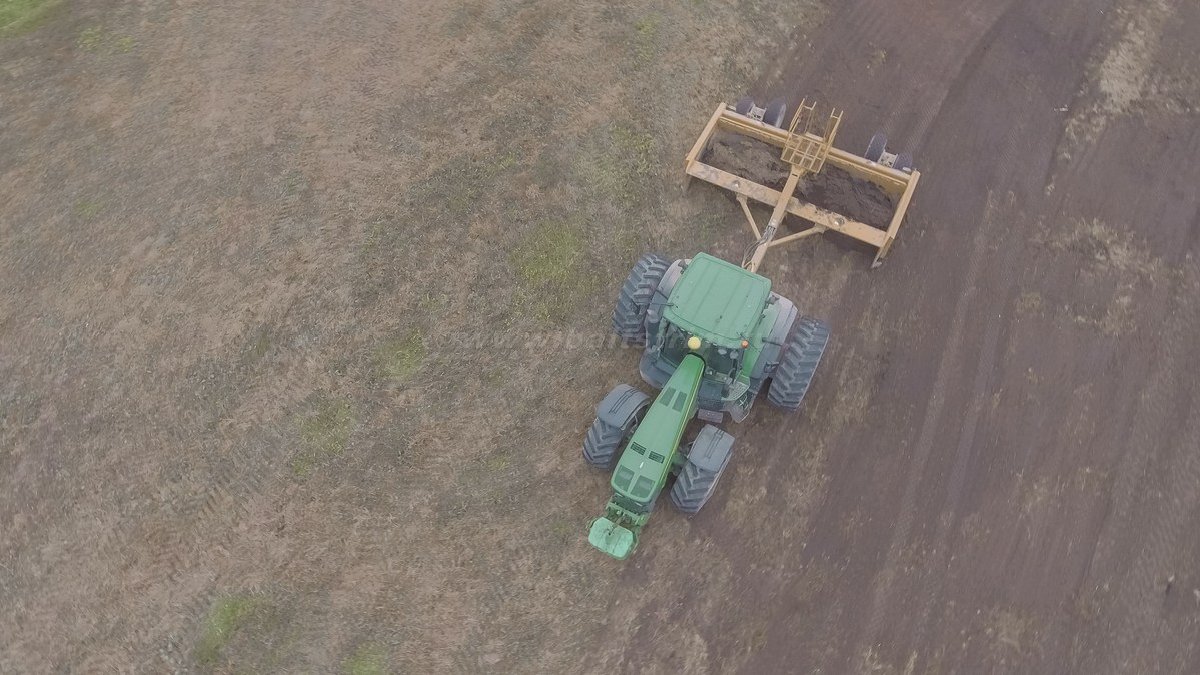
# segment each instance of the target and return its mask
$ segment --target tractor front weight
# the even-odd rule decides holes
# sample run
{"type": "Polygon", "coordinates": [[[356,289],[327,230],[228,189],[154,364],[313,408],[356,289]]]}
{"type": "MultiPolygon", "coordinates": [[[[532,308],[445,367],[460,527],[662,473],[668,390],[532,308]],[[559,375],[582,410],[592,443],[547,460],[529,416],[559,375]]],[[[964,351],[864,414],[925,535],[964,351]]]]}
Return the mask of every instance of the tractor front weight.
{"type": "Polygon", "coordinates": [[[624,560],[636,550],[641,530],[648,520],[651,512],[638,513],[624,507],[617,501],[621,498],[615,494],[605,507],[605,516],[594,519],[589,528],[588,540],[591,545],[618,560],[624,560]]]}

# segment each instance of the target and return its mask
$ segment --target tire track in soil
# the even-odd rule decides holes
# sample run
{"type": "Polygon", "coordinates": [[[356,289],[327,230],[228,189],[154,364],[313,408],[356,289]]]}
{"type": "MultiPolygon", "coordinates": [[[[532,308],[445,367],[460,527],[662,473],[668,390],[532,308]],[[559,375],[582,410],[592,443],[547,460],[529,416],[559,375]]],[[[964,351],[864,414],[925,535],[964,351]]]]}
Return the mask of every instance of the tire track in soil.
{"type": "MultiPolygon", "coordinates": [[[[245,408],[235,408],[234,415],[220,424],[237,420],[235,429],[222,429],[219,433],[222,445],[233,448],[229,459],[213,478],[212,487],[206,494],[191,532],[219,531],[219,535],[206,545],[227,556],[243,535],[236,526],[250,522],[252,514],[247,504],[256,496],[279,493],[278,486],[293,478],[288,469],[296,448],[294,436],[277,424],[279,420],[291,421],[295,418],[277,411],[297,410],[308,391],[331,391],[331,383],[316,361],[309,359],[289,362],[284,371],[270,376],[263,384],[244,394],[245,408]],[[260,434],[247,434],[248,429],[260,429],[260,434]]],[[[181,673],[189,662],[187,648],[180,645],[190,643],[178,629],[191,630],[208,615],[216,599],[225,593],[247,591],[244,579],[230,576],[236,566],[188,564],[187,547],[164,561],[168,576],[173,582],[194,569],[209,571],[208,589],[182,604],[174,617],[174,625],[163,622],[139,636],[146,649],[144,665],[148,671],[155,655],[151,650],[156,643],[161,643],[157,658],[181,673]]],[[[285,325],[299,298],[295,295],[288,300],[277,325],[285,325]]]]}
{"type": "Polygon", "coordinates": [[[922,168],[920,151],[946,98],[955,92],[1000,19],[1015,1],[970,0],[958,3],[942,2],[936,8],[919,0],[860,0],[823,27],[811,50],[800,42],[784,59],[795,66],[784,67],[778,80],[756,82],[755,91],[773,91],[773,95],[786,96],[795,105],[801,97],[816,98],[819,105],[832,105],[846,112],[838,146],[854,151],[865,149],[869,137],[877,130],[889,135],[889,150],[913,152],[922,168]],[[935,35],[939,38],[917,45],[914,34],[935,35]],[[896,87],[901,80],[909,86],[896,87]]]}
{"type": "MultiPolygon", "coordinates": [[[[955,446],[945,444],[946,426],[955,427],[952,421],[981,408],[975,396],[960,402],[951,388],[960,380],[970,390],[986,389],[994,366],[983,363],[966,371],[976,373],[973,379],[959,373],[968,346],[980,344],[994,365],[1005,330],[996,312],[986,315],[987,305],[1002,308],[1011,302],[1011,293],[1002,291],[1013,284],[1012,263],[1020,248],[1012,247],[1000,261],[991,261],[991,245],[1022,245],[1037,217],[1044,173],[1028,171],[1029,164],[1049,166],[1053,155],[1042,139],[1059,137],[1061,119],[1053,116],[1046,99],[1062,89],[1071,91],[1081,74],[1073,65],[1084,61],[1095,39],[1095,21],[1083,21],[1078,5],[1048,10],[1028,1],[990,8],[989,22],[974,24],[975,34],[954,44],[970,46],[948,55],[945,62],[929,63],[894,74],[893,88],[931,76],[935,82],[953,78],[938,95],[919,97],[939,102],[928,109],[896,111],[887,118],[892,129],[934,129],[926,161],[918,152],[918,166],[930,166],[925,187],[910,213],[906,234],[910,239],[925,234],[920,231],[941,224],[932,242],[928,236],[920,249],[897,249],[909,256],[908,265],[930,265],[924,277],[900,273],[905,283],[887,290],[890,302],[934,310],[934,330],[938,330],[936,288],[949,288],[975,298],[983,284],[989,301],[977,307],[959,298],[945,328],[931,340],[937,348],[923,347],[923,353],[935,352],[941,358],[932,364],[934,397],[926,403],[915,446],[891,463],[905,468],[887,475],[907,476],[905,484],[873,487],[870,491],[882,493],[870,500],[889,512],[896,512],[895,503],[886,498],[889,491],[901,486],[899,523],[891,528],[892,517],[882,516],[872,530],[884,535],[880,541],[891,542],[886,563],[872,562],[881,552],[850,545],[848,553],[838,552],[847,546],[822,523],[837,519],[849,504],[862,503],[864,498],[847,496],[870,480],[834,477],[827,501],[813,525],[816,529],[804,558],[816,562],[823,556],[846,560],[841,585],[851,587],[833,592],[816,613],[833,612],[843,632],[827,625],[812,642],[836,643],[845,639],[840,634],[863,634],[857,645],[874,645],[884,633],[904,632],[890,620],[903,591],[891,588],[889,570],[912,551],[902,550],[913,536],[931,526],[940,530],[928,547],[941,552],[953,519],[943,525],[929,516],[929,512],[951,511],[977,477],[970,457],[979,451],[968,434],[955,446]],[[1019,78],[1007,78],[1005,58],[1015,56],[1031,62],[1033,67],[1049,67],[1048,84],[1022,82],[1019,78]],[[998,210],[996,192],[1012,190],[1004,208],[1015,210],[1018,203],[1028,219],[998,210]],[[875,579],[872,593],[853,590],[865,576],[875,579]],[[866,631],[854,619],[863,601],[867,602],[866,631]],[[957,262],[945,252],[970,249],[969,261],[957,262]],[[991,188],[987,197],[976,199],[970,195],[984,185],[991,188]],[[1027,101],[1033,112],[1026,115],[1019,104],[1027,101]],[[1044,37],[1064,34],[1067,39],[1046,41],[1044,37]],[[969,170],[964,171],[963,157],[971,157],[969,170]],[[953,167],[955,176],[938,173],[953,167]],[[982,203],[982,226],[976,207],[982,203]],[[945,454],[947,461],[933,462],[945,454]],[[968,241],[963,230],[974,235],[968,241]]],[[[851,78],[844,85],[838,81],[839,69],[828,60],[842,57],[835,47],[828,48],[794,71],[793,79],[805,83],[804,94],[814,89],[809,82],[838,83],[838,105],[852,112],[850,122],[882,96],[865,77],[851,78]],[[866,98],[864,105],[855,106],[854,98],[866,98]]],[[[817,663],[851,663],[858,653],[851,643],[832,648],[839,656],[829,661],[830,648],[813,645],[812,650],[824,649],[825,656],[817,663]]],[[[917,642],[928,639],[929,614],[936,603],[921,601],[917,642]]],[[[891,416],[871,423],[904,433],[904,405],[891,416]]],[[[925,393],[925,377],[914,371],[925,359],[913,359],[908,367],[909,387],[925,393]]],[[[788,645],[787,630],[773,631],[769,643],[788,645]]],[[[756,663],[788,663],[777,650],[774,657],[765,656],[756,663]]],[[[937,579],[925,577],[917,587],[938,590],[937,579]]],[[[827,43],[834,43],[842,36],[835,26],[827,31],[827,43]]],[[[910,15],[907,29],[922,29],[913,19],[927,18],[920,13],[910,15]]],[[[855,325],[854,319],[844,316],[833,320],[839,325],[855,325]]],[[[841,300],[853,300],[862,294],[850,289],[841,300]]],[[[854,471],[856,462],[852,461],[835,471],[854,471]]],[[[851,442],[830,452],[843,452],[859,444],[851,442]]],[[[857,304],[847,303],[842,313],[852,315],[857,304]]],[[[857,5],[853,11],[862,12],[870,3],[857,5]]],[[[862,57],[852,54],[848,57],[861,65],[862,57]]],[[[890,268],[874,274],[891,277],[890,268]]],[[[894,310],[885,322],[898,321],[894,310]]],[[[926,9],[923,13],[937,15],[939,9],[926,9]]],[[[908,617],[914,608],[909,604],[903,612],[908,617]]],[[[904,25],[905,17],[898,17],[896,25],[904,25]]],[[[881,442],[870,440],[867,445],[881,446],[881,442]]],[[[923,336],[913,335],[910,339],[920,342],[923,336]]],[[[783,653],[797,651],[789,645],[783,653]]]]}
{"type": "MultiPolygon", "coordinates": [[[[207,615],[217,597],[233,589],[242,590],[219,566],[204,565],[196,560],[196,545],[204,543],[204,556],[227,556],[234,547],[239,535],[235,525],[247,522],[251,514],[247,506],[248,496],[266,493],[266,488],[280,477],[280,473],[249,469],[286,465],[285,443],[272,443],[272,447],[281,449],[266,461],[228,462],[205,492],[193,517],[188,519],[189,532],[220,532],[216,539],[202,542],[193,539],[190,546],[182,545],[183,538],[175,533],[176,540],[158,550],[162,554],[146,566],[146,575],[161,580],[162,584],[177,590],[181,581],[192,572],[203,571],[207,574],[207,591],[193,596],[179,605],[168,605],[156,624],[135,629],[134,638],[127,646],[133,649],[124,655],[103,651],[99,662],[91,662],[86,658],[79,659],[85,670],[120,672],[130,663],[138,664],[137,671],[151,672],[165,666],[177,673],[187,672],[189,640],[170,626],[193,626],[207,615]]],[[[134,535],[128,529],[114,532],[103,542],[97,555],[103,559],[117,559],[121,551],[130,550],[134,535]]],[[[263,459],[263,455],[256,455],[255,460],[263,459]]]]}
{"type": "Polygon", "coordinates": [[[1166,579],[1179,577],[1176,594],[1187,595],[1200,585],[1200,563],[1186,554],[1200,507],[1200,431],[1196,374],[1200,356],[1195,337],[1200,330],[1200,279],[1196,277],[1197,235],[1200,230],[1200,205],[1193,187],[1200,183],[1200,131],[1186,115],[1166,115],[1147,94],[1149,73],[1164,66],[1156,60],[1177,5],[1158,2],[1145,4],[1123,3],[1111,43],[1094,66],[1089,87],[1080,93],[1070,125],[1085,132],[1065,137],[1050,186],[1094,197],[1088,205],[1130,225],[1130,231],[1184,272],[1181,282],[1158,289],[1172,291],[1171,300],[1142,311],[1151,357],[1133,414],[1126,447],[1120,456],[1083,588],[1094,590],[1098,618],[1075,638],[1071,652],[1072,665],[1081,672],[1195,672],[1200,666],[1195,648],[1199,635],[1191,596],[1173,600],[1166,579]],[[1119,181],[1097,188],[1094,176],[1108,163],[1139,165],[1136,152],[1155,152],[1156,158],[1143,181],[1119,181]],[[1115,104],[1106,77],[1118,79],[1116,88],[1136,86],[1136,91],[1118,91],[1115,104]],[[1192,609],[1180,611],[1174,601],[1192,609]]]}
{"type": "MultiPolygon", "coordinates": [[[[123,626],[119,623],[101,639],[83,642],[84,651],[71,659],[86,671],[121,672],[136,664],[134,672],[159,672],[165,667],[176,673],[189,672],[191,637],[189,633],[208,615],[217,598],[227,593],[246,591],[245,580],[230,575],[236,566],[206,564],[209,558],[230,556],[242,535],[237,526],[251,521],[253,515],[248,505],[255,496],[278,492],[272,486],[288,479],[286,470],[295,448],[285,431],[271,425],[278,417],[268,408],[277,404],[296,404],[295,393],[309,390],[316,365],[309,361],[297,362],[242,397],[251,407],[219,421],[215,442],[226,454],[202,493],[188,495],[161,505],[168,523],[179,528],[170,530],[168,542],[157,548],[153,559],[139,561],[143,577],[155,580],[156,587],[170,589],[168,594],[189,596],[181,602],[168,601],[156,617],[140,625],[123,626]],[[115,642],[113,632],[124,628],[132,638],[121,643],[115,642]],[[189,590],[196,586],[196,573],[202,574],[204,591],[195,594],[189,590]],[[213,535],[187,536],[181,533],[217,533],[213,535]],[[271,401],[266,407],[254,404],[256,400],[271,401]],[[259,434],[244,434],[250,428],[262,430],[259,434]],[[258,394],[263,389],[270,390],[270,394],[258,394]],[[99,649],[87,651],[89,644],[99,649]]],[[[126,550],[142,550],[140,520],[111,530],[94,553],[98,560],[122,560],[126,550]]],[[[193,401],[183,400],[176,405],[186,410],[193,401]]]]}
{"type": "MultiPolygon", "coordinates": [[[[922,662],[917,646],[940,643],[937,630],[946,628],[942,597],[951,592],[948,572],[956,545],[956,532],[963,518],[964,500],[993,469],[978,458],[987,441],[977,437],[980,419],[998,380],[997,368],[1004,361],[1002,335],[1009,334],[1013,300],[1025,242],[1013,224],[1038,222],[1038,216],[1030,217],[1025,210],[1040,204],[1033,172],[1025,172],[1023,159],[1037,156],[1029,140],[1053,134],[1052,127],[1014,115],[991,165],[994,174],[989,184],[1001,189],[1008,187],[1032,198],[1030,205],[1010,191],[999,206],[995,194],[989,194],[979,231],[992,230],[989,255],[981,260],[972,255],[965,293],[975,293],[977,283],[983,283],[987,291],[971,304],[974,327],[969,343],[977,346],[973,378],[955,383],[963,387],[954,422],[927,437],[924,425],[917,451],[919,467],[909,476],[898,534],[883,569],[902,569],[906,545],[912,545],[913,530],[906,516],[913,503],[908,494],[919,482],[929,492],[928,479],[943,475],[918,510],[938,514],[931,537],[921,545],[925,552],[912,594],[921,608],[906,634],[910,645],[909,666],[922,662]],[[935,438],[937,444],[949,447],[956,430],[959,436],[952,452],[936,467],[927,464],[923,443],[935,438]],[[986,270],[980,279],[978,263],[986,270]]],[[[996,71],[1052,72],[1054,61],[1083,61],[1086,49],[1066,58],[1052,50],[1024,48],[1019,41],[1000,38],[1020,33],[1017,29],[1031,20],[1028,2],[1010,5],[970,56],[971,64],[960,72],[986,82],[996,71]]],[[[871,592],[875,602],[862,645],[880,645],[893,593],[889,583],[871,592]]],[[[1001,113],[1018,111],[1022,105],[1045,108],[1049,103],[1026,91],[1017,91],[998,106],[1001,113]]],[[[1070,10],[1044,17],[1052,33],[1057,22],[1070,22],[1070,10]]],[[[972,99],[966,80],[956,80],[954,97],[972,99]]],[[[948,371],[952,375],[971,371],[971,360],[964,355],[963,361],[948,371]]],[[[960,336],[957,307],[950,340],[960,336]]],[[[943,382],[946,360],[939,364],[937,382],[943,382]]],[[[1058,206],[1044,206],[1048,211],[1058,211],[1058,206]]],[[[1072,78],[1069,70],[1059,77],[1072,78]]],[[[895,635],[897,631],[889,625],[888,632],[895,635]]]]}
{"type": "MultiPolygon", "coordinates": [[[[914,81],[942,82],[953,77],[953,81],[931,97],[927,92],[914,93],[910,97],[921,102],[904,109],[891,102],[875,106],[870,104],[881,96],[874,82],[845,71],[850,63],[861,64],[863,55],[869,53],[867,34],[877,35],[890,50],[894,36],[907,34],[913,26],[913,8],[901,3],[882,3],[863,2],[857,4],[848,15],[826,30],[824,43],[813,60],[805,60],[800,72],[785,76],[785,81],[805,83],[802,93],[807,94],[815,90],[820,98],[830,98],[848,111],[852,134],[855,121],[865,120],[908,140],[901,145],[905,148],[916,148],[923,139],[913,138],[911,130],[927,128],[940,114],[943,102],[961,86],[964,72],[973,70],[965,64],[974,59],[1005,7],[983,2],[974,3],[967,9],[975,9],[978,19],[963,39],[939,42],[940,49],[932,56],[923,51],[909,64],[902,48],[889,70],[903,69],[914,81]],[[867,110],[887,109],[883,119],[871,120],[867,110]],[[871,31],[859,31],[864,17],[871,17],[871,31]],[[821,96],[821,92],[829,85],[837,85],[832,97],[821,96]],[[852,104],[856,100],[863,101],[862,105],[852,104]],[[848,40],[843,32],[852,33],[848,40]]],[[[847,289],[840,296],[840,316],[833,317],[834,325],[855,325],[854,312],[865,305],[866,290],[847,289]]],[[[978,231],[974,240],[971,273],[984,263],[989,245],[984,231],[978,231]]],[[[844,559],[838,552],[818,553],[820,546],[803,556],[811,561],[844,559]]],[[[932,450],[933,440],[931,436],[917,452],[915,466],[923,467],[932,450]]],[[[967,305],[963,304],[958,311],[957,339],[952,329],[947,344],[961,340],[967,305]]],[[[930,435],[941,417],[940,403],[930,406],[930,435]]],[[[915,481],[910,480],[905,502],[914,505],[917,498],[915,481]]],[[[911,237],[920,211],[916,207],[910,212],[908,229],[911,237]]],[[[941,16],[949,17],[962,9],[946,7],[941,16]]],[[[877,74],[878,81],[884,81],[898,74],[894,72],[877,74]]],[[[958,348],[943,349],[945,364],[958,348]]],[[[902,510],[912,527],[913,514],[910,508],[902,510]]],[[[967,221],[969,211],[963,210],[955,221],[967,221]]],[[[844,573],[850,561],[838,564],[844,573]]],[[[773,634],[771,642],[779,642],[782,638],[773,634]]],[[[846,612],[838,603],[838,616],[846,612]]],[[[848,147],[843,134],[840,146],[848,147]]],[[[970,288],[975,284],[969,280],[965,285],[970,288]]],[[[869,131],[862,134],[864,144],[869,131]]]]}
{"type": "MultiPolygon", "coordinates": [[[[920,427],[915,449],[904,484],[904,491],[897,510],[898,515],[885,559],[868,593],[871,604],[862,638],[858,640],[859,644],[875,644],[889,612],[893,610],[891,599],[896,576],[894,570],[902,567],[900,560],[911,541],[916,518],[918,492],[923,488],[928,465],[941,429],[949,382],[957,372],[962,356],[969,310],[977,304],[980,290],[980,272],[986,264],[992,235],[1004,224],[997,212],[999,208],[1012,208],[1011,194],[1002,207],[997,205],[996,195],[989,193],[981,224],[974,236],[962,292],[956,301],[947,337],[943,346],[928,405],[920,427]]],[[[928,620],[929,604],[923,608],[922,625],[928,620]]]]}
{"type": "MultiPolygon", "coordinates": [[[[986,325],[970,391],[964,398],[967,402],[961,419],[962,431],[954,450],[945,497],[930,548],[932,560],[924,566],[933,573],[922,576],[918,596],[931,599],[922,605],[918,620],[914,621],[914,644],[924,644],[930,637],[930,625],[934,620],[935,609],[941,607],[941,603],[933,599],[943,596],[945,583],[939,573],[948,568],[951,556],[950,541],[962,518],[964,496],[971,488],[971,476],[980,471],[979,455],[985,445],[977,435],[981,419],[987,406],[997,378],[996,370],[1003,357],[1002,335],[1008,331],[1002,316],[1014,280],[1009,276],[1003,288],[988,287],[989,299],[978,304],[986,307],[986,325]]],[[[1012,269],[1019,255],[1018,247],[1006,246],[997,262],[988,261],[993,269],[1012,269]]],[[[1013,193],[1008,193],[1002,206],[1004,214],[1012,213],[1015,200],[1013,193]]],[[[985,223],[996,216],[995,208],[990,208],[984,218],[985,223]]],[[[869,632],[866,642],[873,645],[877,633],[869,632]]],[[[969,360],[962,366],[969,367],[969,360]]]]}
{"type": "MultiPolygon", "coordinates": [[[[1157,367],[1143,395],[1147,407],[1137,415],[1131,440],[1134,447],[1147,450],[1123,455],[1114,489],[1114,514],[1145,512],[1148,523],[1138,528],[1141,545],[1117,587],[1114,600],[1116,621],[1107,627],[1105,638],[1092,641],[1099,647],[1097,657],[1084,667],[1093,672],[1117,665],[1125,672],[1149,672],[1169,666],[1167,662],[1162,638],[1171,628],[1160,608],[1165,600],[1164,578],[1175,574],[1194,583],[1200,581],[1195,560],[1181,569],[1173,561],[1178,546],[1194,531],[1194,515],[1200,508],[1200,431],[1200,414],[1196,413],[1197,394],[1194,372],[1177,364],[1200,364],[1200,354],[1195,337],[1200,331],[1200,312],[1195,301],[1183,300],[1184,305],[1166,314],[1157,367]],[[1172,427],[1180,408],[1188,418],[1165,445],[1159,439],[1162,429],[1172,427]],[[1186,393],[1181,402],[1179,392],[1186,393]]],[[[1180,295],[1194,297],[1200,286],[1193,278],[1180,295]]],[[[1176,592],[1187,593],[1191,589],[1183,587],[1176,592]]]]}
{"type": "Polygon", "coordinates": [[[1161,32],[1175,11],[1166,0],[1126,0],[1109,6],[1115,20],[1108,48],[1096,57],[1090,67],[1087,86],[1081,88],[1072,105],[1073,111],[1065,126],[1057,157],[1058,162],[1079,173],[1091,170],[1097,149],[1101,147],[1111,122],[1116,118],[1129,112],[1145,95],[1154,61],[1158,51],[1161,32]]]}

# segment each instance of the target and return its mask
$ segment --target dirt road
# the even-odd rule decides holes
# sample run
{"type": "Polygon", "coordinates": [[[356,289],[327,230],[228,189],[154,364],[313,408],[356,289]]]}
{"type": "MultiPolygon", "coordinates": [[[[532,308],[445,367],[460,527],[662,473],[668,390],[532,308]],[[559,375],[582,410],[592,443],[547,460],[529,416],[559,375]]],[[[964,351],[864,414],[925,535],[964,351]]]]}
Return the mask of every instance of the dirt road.
{"type": "Polygon", "coordinates": [[[1119,673],[1200,671],[1200,271],[1200,68],[1194,49],[1200,6],[1187,2],[977,0],[721,3],[385,2],[212,3],[109,1],[55,6],[0,48],[0,672],[522,672],[1119,673]],[[926,176],[901,237],[882,269],[830,237],[767,259],[763,269],[780,291],[834,326],[833,344],[801,414],[786,417],[762,405],[740,426],[733,470],[706,511],[690,521],[663,507],[627,564],[597,558],[582,534],[606,498],[605,479],[582,466],[578,447],[597,400],[618,381],[636,381],[636,353],[605,348],[611,299],[630,264],[646,249],[681,257],[703,249],[736,258],[746,244],[737,205],[713,189],[682,190],[681,160],[716,101],[753,94],[815,97],[847,111],[838,145],[859,151],[880,127],[926,176]]]}
{"type": "MultiPolygon", "coordinates": [[[[1200,253],[1199,67],[1189,38],[1200,24],[1200,10],[1194,3],[1011,3],[854,2],[837,11],[811,49],[801,46],[759,84],[767,90],[812,92],[851,111],[842,138],[863,148],[877,121],[898,149],[913,149],[927,177],[905,238],[883,270],[855,274],[829,308],[841,341],[832,359],[857,358],[870,393],[862,418],[828,441],[827,489],[785,570],[749,579],[737,595],[752,607],[770,607],[766,640],[747,669],[794,667],[829,672],[1194,672],[1200,668],[1200,547],[1195,527],[1200,510],[1200,325],[1197,257],[1200,253]]],[[[752,445],[772,445],[782,471],[796,437],[757,425],[752,445]]],[[[738,536],[722,534],[722,546],[738,549],[738,536]]],[[[825,379],[824,397],[839,385],[825,379]]]]}

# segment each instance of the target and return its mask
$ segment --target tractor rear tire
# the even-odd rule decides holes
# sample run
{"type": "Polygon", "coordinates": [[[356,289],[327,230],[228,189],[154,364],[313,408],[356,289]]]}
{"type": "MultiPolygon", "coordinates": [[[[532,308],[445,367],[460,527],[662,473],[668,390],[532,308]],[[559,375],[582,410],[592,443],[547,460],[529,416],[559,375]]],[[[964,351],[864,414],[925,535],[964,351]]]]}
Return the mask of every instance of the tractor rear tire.
{"type": "Polygon", "coordinates": [[[647,311],[658,287],[671,263],[661,256],[651,253],[642,256],[631,271],[620,292],[617,303],[612,315],[613,330],[627,345],[645,345],[647,333],[645,323],[647,311]]]}
{"type": "Polygon", "coordinates": [[[867,149],[864,158],[872,162],[879,162],[886,149],[887,137],[881,132],[874,134],[870,141],[867,149]]]}
{"type": "Polygon", "coordinates": [[[698,513],[714,494],[716,486],[727,464],[715,471],[705,470],[688,461],[680,471],[671,489],[670,498],[676,509],[685,514],[692,515],[698,513]]]}
{"type": "Polygon", "coordinates": [[[829,339],[829,327],[823,322],[812,317],[802,316],[796,320],[796,325],[786,346],[782,357],[773,375],[768,393],[768,400],[775,406],[788,411],[798,410],[814,376],[829,339]]]}
{"type": "Polygon", "coordinates": [[[787,110],[786,102],[782,99],[774,99],[766,106],[762,121],[767,124],[778,128],[782,128],[785,121],[787,110]]]}
{"type": "Polygon", "coordinates": [[[754,101],[752,97],[747,96],[740,99],[735,103],[735,112],[742,115],[748,115],[751,110],[755,105],[754,101]]]}
{"type": "Polygon", "coordinates": [[[911,171],[913,164],[913,156],[909,153],[900,153],[893,162],[893,166],[892,168],[898,171],[911,171]]]}

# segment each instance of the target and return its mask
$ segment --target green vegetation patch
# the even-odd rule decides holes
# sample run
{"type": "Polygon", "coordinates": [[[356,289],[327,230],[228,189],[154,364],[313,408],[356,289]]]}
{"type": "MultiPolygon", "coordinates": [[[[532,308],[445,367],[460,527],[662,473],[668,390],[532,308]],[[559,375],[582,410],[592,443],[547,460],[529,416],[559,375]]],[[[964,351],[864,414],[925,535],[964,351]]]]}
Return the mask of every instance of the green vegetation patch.
{"type": "Polygon", "coordinates": [[[246,594],[236,594],[221,597],[215,602],[205,622],[204,631],[195,648],[194,656],[197,662],[204,664],[213,664],[220,655],[222,650],[240,628],[264,610],[265,602],[262,598],[246,594]]]}
{"type": "Polygon", "coordinates": [[[0,37],[12,35],[35,27],[48,13],[52,9],[59,4],[62,0],[0,0],[0,37]]]}
{"type": "Polygon", "coordinates": [[[641,18],[634,23],[636,34],[633,43],[635,61],[639,67],[649,66],[658,58],[662,50],[660,30],[661,17],[654,15],[641,18]]]}
{"type": "Polygon", "coordinates": [[[577,167],[579,182],[595,199],[612,204],[622,210],[641,204],[657,191],[658,185],[654,180],[658,161],[658,151],[655,137],[645,130],[620,123],[586,139],[577,167]]]}
{"type": "Polygon", "coordinates": [[[612,130],[612,136],[613,144],[619,156],[625,158],[628,171],[634,179],[643,179],[651,175],[657,167],[656,146],[655,137],[646,131],[626,126],[618,126],[612,130]]]}
{"type": "Polygon", "coordinates": [[[408,198],[419,212],[453,221],[465,222],[478,215],[497,190],[501,177],[519,165],[516,152],[509,152],[477,157],[457,157],[435,171],[409,191],[408,198]]]}
{"type": "Polygon", "coordinates": [[[262,359],[268,352],[272,345],[270,337],[266,331],[262,331],[258,336],[250,350],[251,361],[257,362],[262,359]]]}
{"type": "Polygon", "coordinates": [[[104,32],[102,27],[98,26],[93,26],[82,30],[77,40],[77,45],[82,49],[86,51],[93,51],[99,48],[104,42],[104,32]]]}
{"type": "Polygon", "coordinates": [[[382,675],[386,672],[386,651],[380,646],[373,643],[366,643],[359,646],[355,653],[345,660],[342,671],[348,675],[382,675]]]}
{"type": "Polygon", "coordinates": [[[403,337],[385,342],[375,350],[375,359],[378,370],[384,378],[396,380],[406,380],[419,370],[426,357],[426,349],[423,337],[419,331],[413,330],[403,337]]]}
{"type": "Polygon", "coordinates": [[[85,219],[92,219],[102,211],[103,207],[101,201],[86,199],[76,202],[75,207],[75,212],[81,217],[85,219]]]}
{"type": "Polygon", "coordinates": [[[330,457],[340,455],[345,449],[355,422],[355,417],[351,403],[345,399],[328,399],[319,403],[313,413],[301,420],[299,429],[303,448],[292,464],[293,472],[299,476],[308,475],[316,464],[330,457]]]}
{"type": "Polygon", "coordinates": [[[131,52],[136,46],[136,41],[130,36],[124,36],[113,33],[107,30],[102,26],[92,26],[81,31],[76,43],[81,50],[94,53],[119,54],[125,54],[131,52]]]}
{"type": "Polygon", "coordinates": [[[536,318],[558,323],[566,319],[593,287],[594,277],[585,272],[585,242],[579,226],[562,223],[544,223],[533,229],[510,255],[510,262],[519,280],[525,304],[536,318]]]}
{"type": "Polygon", "coordinates": [[[374,217],[368,224],[358,263],[362,267],[355,284],[356,301],[370,305],[413,278],[416,271],[430,270],[446,260],[458,259],[457,236],[483,215],[494,211],[496,206],[510,201],[503,192],[513,189],[511,177],[502,178],[518,168],[518,155],[513,151],[476,157],[464,156],[455,157],[403,192],[401,207],[374,217]]]}

